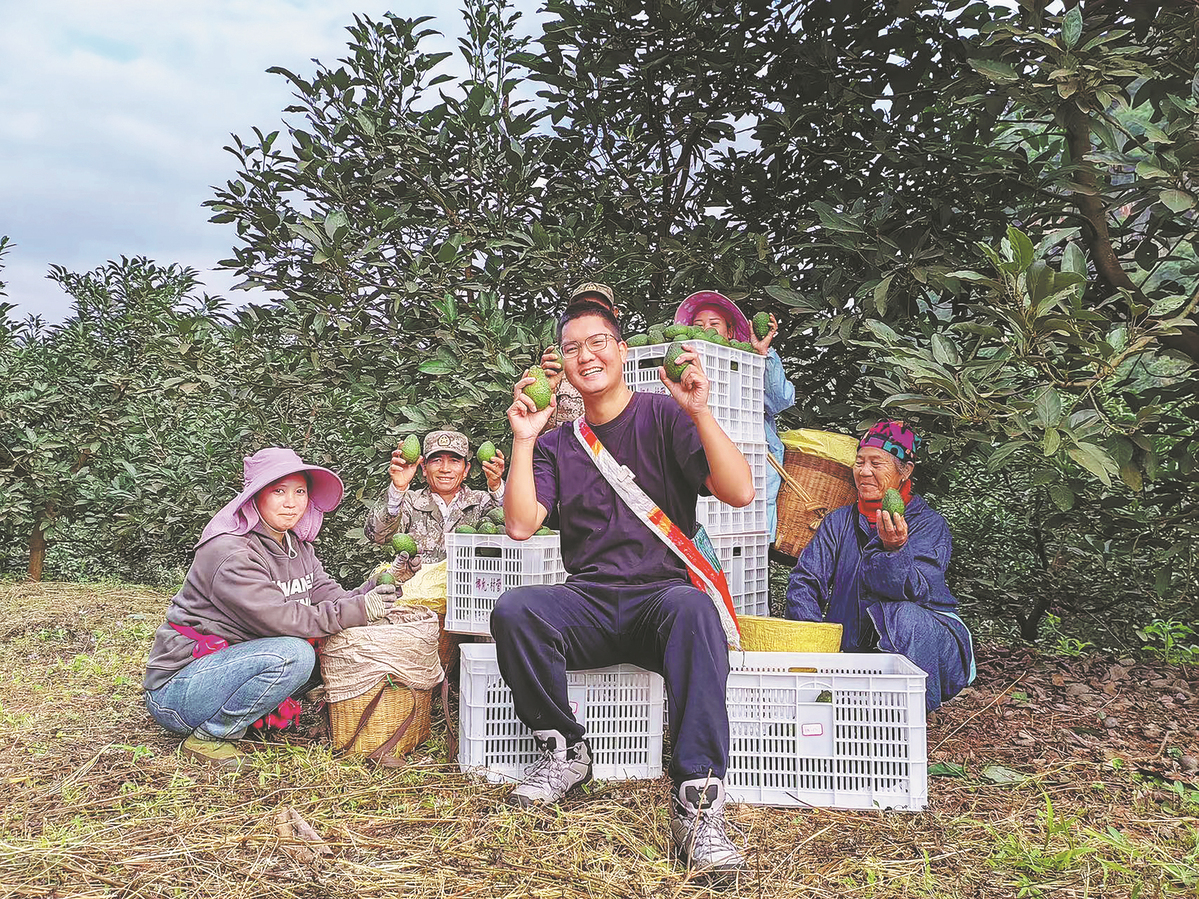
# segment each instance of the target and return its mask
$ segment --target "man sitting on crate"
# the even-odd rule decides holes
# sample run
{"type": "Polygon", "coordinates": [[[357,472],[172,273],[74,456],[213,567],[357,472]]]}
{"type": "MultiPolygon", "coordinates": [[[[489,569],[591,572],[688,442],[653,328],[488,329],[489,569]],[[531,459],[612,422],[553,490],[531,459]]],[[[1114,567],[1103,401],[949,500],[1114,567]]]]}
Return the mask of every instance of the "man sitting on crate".
{"type": "Polygon", "coordinates": [[[911,478],[922,439],[901,421],[883,421],[873,426],[859,442],[853,473],[859,501],[828,513],[801,554],[788,582],[785,616],[792,620],[837,622],[843,625],[841,649],[846,652],[880,651],[904,655],[926,672],[926,708],[932,712],[974,680],[975,665],[970,632],[956,613],[957,601],[947,587],[945,576],[950,563],[951,539],[945,519],[911,491],[911,478]],[[895,490],[891,511],[884,495],[895,490]]]}
{"type": "Polygon", "coordinates": [[[497,450],[495,457],[482,465],[489,490],[485,492],[463,486],[471,467],[468,437],[455,430],[436,430],[425,436],[422,456],[414,462],[406,462],[399,448],[393,451],[388,471],[390,479],[387,495],[368,514],[364,528],[367,539],[385,545],[395,533],[408,533],[415,539],[422,562],[427,565],[443,561],[446,557],[444,535],[462,525],[476,526],[490,510],[502,503],[504,490],[502,478],[505,464],[503,454],[497,450]],[[424,475],[428,487],[412,490],[408,488],[419,466],[424,475]]]}
{"type": "Polygon", "coordinates": [[[557,330],[566,376],[584,398],[584,418],[538,437],[555,404],[541,408],[523,389],[535,382],[529,376],[517,382],[508,415],[514,438],[505,505],[506,531],[514,540],[528,539],[548,518],[560,528],[563,563],[569,575],[564,585],[515,588],[501,595],[490,619],[500,671],[511,690],[517,716],[532,730],[542,758],[509,797],[514,804],[554,803],[592,778],[592,749],[568,702],[567,671],[630,663],[663,675],[669,704],[674,792],[672,834],[681,857],[694,868],[714,873],[740,870],[744,858],[726,834],[723,807],[730,734],[725,698],[729,639],[735,639],[735,625],[688,576],[696,561],[684,563],[669,543],[695,531],[697,495],[710,494],[735,507],[749,504],[755,495],[749,465],[707,408],[709,383],[696,354],[688,350],[677,361],[690,364],[677,383],[660,374],[671,396],[629,390],[622,371],[628,350],[612,312],[594,304],[575,304],[562,316],[557,330]],[[629,504],[639,492],[657,514],[655,527],[629,504]]]}

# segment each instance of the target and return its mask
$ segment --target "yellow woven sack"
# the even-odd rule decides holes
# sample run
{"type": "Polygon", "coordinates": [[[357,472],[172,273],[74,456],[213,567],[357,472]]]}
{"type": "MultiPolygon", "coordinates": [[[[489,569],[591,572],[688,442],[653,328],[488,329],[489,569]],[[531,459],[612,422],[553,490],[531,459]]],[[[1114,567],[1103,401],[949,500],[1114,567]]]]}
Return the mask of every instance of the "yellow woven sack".
{"type": "Polygon", "coordinates": [[[782,432],[779,436],[785,447],[813,456],[833,461],[852,468],[855,462],[858,445],[858,440],[852,436],[810,429],[799,429],[782,432]]]}
{"type": "Polygon", "coordinates": [[[828,653],[841,651],[842,624],[796,621],[770,617],[738,616],[741,634],[741,647],[745,651],[792,652],[817,652],[828,653]]]}
{"type": "Polygon", "coordinates": [[[447,562],[443,560],[432,565],[422,566],[412,578],[400,585],[401,594],[397,601],[404,604],[426,606],[444,617],[446,612],[447,598],[447,562]]]}

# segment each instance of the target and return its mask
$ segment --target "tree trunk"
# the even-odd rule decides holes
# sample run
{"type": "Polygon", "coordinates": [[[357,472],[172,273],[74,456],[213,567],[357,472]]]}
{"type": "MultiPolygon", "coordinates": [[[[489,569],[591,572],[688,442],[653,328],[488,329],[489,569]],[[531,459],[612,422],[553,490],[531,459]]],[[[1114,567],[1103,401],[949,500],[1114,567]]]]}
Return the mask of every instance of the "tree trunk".
{"type": "Polygon", "coordinates": [[[1044,594],[1040,594],[1033,601],[1032,605],[1027,614],[1017,612],[1016,617],[1019,627],[1021,638],[1028,642],[1036,644],[1038,637],[1039,624],[1052,606],[1052,599],[1044,594]]]}
{"type": "Polygon", "coordinates": [[[29,542],[29,556],[28,579],[37,582],[42,580],[43,569],[46,549],[46,543],[44,531],[45,515],[40,511],[35,514],[34,522],[29,542]]]}

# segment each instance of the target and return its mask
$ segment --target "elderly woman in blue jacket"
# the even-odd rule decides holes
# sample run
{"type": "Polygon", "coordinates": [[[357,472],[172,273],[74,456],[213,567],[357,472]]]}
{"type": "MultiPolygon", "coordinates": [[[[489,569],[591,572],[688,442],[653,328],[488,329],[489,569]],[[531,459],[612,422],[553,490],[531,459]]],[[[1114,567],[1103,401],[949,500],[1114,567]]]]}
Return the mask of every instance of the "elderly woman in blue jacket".
{"type": "Polygon", "coordinates": [[[849,652],[885,651],[904,655],[926,672],[926,707],[931,712],[974,680],[975,670],[971,634],[956,613],[957,602],[944,581],[951,554],[951,539],[945,519],[911,491],[911,478],[921,439],[901,422],[884,420],[869,430],[859,444],[853,472],[859,503],[834,510],[821,523],[790,576],[786,599],[786,617],[793,620],[834,622],[843,625],[842,651],[849,652]],[[906,504],[902,516],[881,510],[883,496],[888,489],[898,489],[906,504]]]}

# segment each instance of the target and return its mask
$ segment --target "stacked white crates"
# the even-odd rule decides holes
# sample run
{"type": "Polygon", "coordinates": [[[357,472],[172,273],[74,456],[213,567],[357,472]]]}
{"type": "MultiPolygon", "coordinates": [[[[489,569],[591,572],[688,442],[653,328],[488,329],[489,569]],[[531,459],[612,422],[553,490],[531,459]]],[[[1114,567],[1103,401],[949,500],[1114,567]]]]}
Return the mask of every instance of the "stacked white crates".
{"type": "MultiPolygon", "coordinates": [[[[697,522],[705,527],[726,572],[735,609],[740,614],[765,616],[769,614],[768,579],[768,551],[766,482],[769,463],[764,421],[765,357],[756,353],[700,340],[681,340],[695,350],[710,383],[709,406],[716,420],[742,452],[750,466],[755,488],[755,499],[746,507],[734,508],[713,497],[701,497],[697,505],[697,522]]],[[[633,391],[668,393],[658,374],[668,343],[629,348],[624,368],[625,380],[633,391]]]]}

